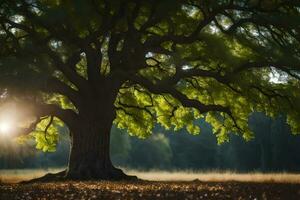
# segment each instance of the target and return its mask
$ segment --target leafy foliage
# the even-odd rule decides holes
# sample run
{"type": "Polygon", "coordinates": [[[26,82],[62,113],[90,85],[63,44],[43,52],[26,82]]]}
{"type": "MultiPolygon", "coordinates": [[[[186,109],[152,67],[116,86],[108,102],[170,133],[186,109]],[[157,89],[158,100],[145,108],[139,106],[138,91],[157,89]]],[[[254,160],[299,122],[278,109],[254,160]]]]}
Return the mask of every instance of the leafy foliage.
{"type": "Polygon", "coordinates": [[[0,42],[2,46],[0,53],[0,90],[6,92],[5,99],[21,99],[36,108],[36,130],[33,134],[37,139],[37,147],[46,151],[53,151],[57,140],[55,125],[50,125],[49,132],[50,145],[46,145],[46,137],[41,134],[48,122],[42,118],[55,116],[68,125],[72,134],[77,131],[76,125],[84,122],[86,127],[93,126],[101,114],[107,118],[100,122],[110,124],[113,119],[118,128],[127,129],[130,134],[144,138],[150,136],[156,123],[168,129],[180,130],[184,128],[193,135],[201,132],[200,127],[194,123],[194,119],[204,119],[211,124],[220,144],[229,139],[228,132],[240,133],[247,141],[254,136],[248,126],[248,116],[255,111],[263,112],[273,117],[285,112],[293,133],[300,133],[300,96],[299,17],[299,1],[245,1],[226,0],[198,1],[189,0],[179,1],[162,0],[140,1],[89,1],[77,0],[73,2],[58,0],[52,1],[36,0],[28,1],[18,0],[1,2],[0,15],[0,42]]]}
{"type": "Polygon", "coordinates": [[[36,144],[36,148],[45,152],[54,152],[56,149],[56,145],[59,138],[58,134],[59,132],[59,127],[63,127],[61,126],[63,125],[59,119],[54,119],[53,118],[53,122],[50,122],[52,119],[49,117],[37,124],[36,129],[30,134],[35,138],[36,144]]]}

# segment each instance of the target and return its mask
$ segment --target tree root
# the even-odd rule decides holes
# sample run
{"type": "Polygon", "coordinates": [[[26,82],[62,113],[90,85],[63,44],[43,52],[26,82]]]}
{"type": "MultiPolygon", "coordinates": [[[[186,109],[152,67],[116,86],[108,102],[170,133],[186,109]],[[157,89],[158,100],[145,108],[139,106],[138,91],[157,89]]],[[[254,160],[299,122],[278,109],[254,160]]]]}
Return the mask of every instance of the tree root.
{"type": "Polygon", "coordinates": [[[57,173],[49,173],[41,177],[32,179],[27,181],[24,181],[20,182],[21,184],[32,183],[45,182],[49,182],[62,181],[67,179],[65,179],[67,172],[67,170],[62,171],[57,173]]]}
{"type": "Polygon", "coordinates": [[[118,180],[132,181],[136,181],[140,179],[136,178],[138,177],[133,175],[128,175],[126,174],[120,169],[113,167],[112,171],[111,169],[110,177],[108,177],[108,180],[113,180],[120,181],[118,180]]]}
{"type": "Polygon", "coordinates": [[[110,173],[103,173],[102,175],[88,176],[78,176],[74,177],[69,175],[67,170],[62,171],[57,173],[49,173],[41,177],[32,179],[27,181],[23,181],[19,183],[23,184],[38,183],[49,182],[68,181],[72,180],[75,181],[86,181],[90,180],[97,181],[105,180],[112,181],[139,181],[141,180],[137,178],[137,176],[126,175],[122,170],[117,168],[113,168],[113,169],[108,172],[110,173]]]}

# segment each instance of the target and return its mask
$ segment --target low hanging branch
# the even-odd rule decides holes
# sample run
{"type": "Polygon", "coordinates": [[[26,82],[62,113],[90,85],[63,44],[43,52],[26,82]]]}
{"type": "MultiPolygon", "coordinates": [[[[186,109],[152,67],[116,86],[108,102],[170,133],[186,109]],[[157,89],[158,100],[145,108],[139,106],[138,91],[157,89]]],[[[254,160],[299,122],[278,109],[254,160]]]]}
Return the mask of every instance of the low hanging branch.
{"type": "Polygon", "coordinates": [[[52,116],[50,116],[50,120],[46,127],[45,126],[44,133],[44,137],[47,143],[49,143],[48,139],[47,138],[48,129],[49,129],[53,122],[54,117],[52,116]]]}

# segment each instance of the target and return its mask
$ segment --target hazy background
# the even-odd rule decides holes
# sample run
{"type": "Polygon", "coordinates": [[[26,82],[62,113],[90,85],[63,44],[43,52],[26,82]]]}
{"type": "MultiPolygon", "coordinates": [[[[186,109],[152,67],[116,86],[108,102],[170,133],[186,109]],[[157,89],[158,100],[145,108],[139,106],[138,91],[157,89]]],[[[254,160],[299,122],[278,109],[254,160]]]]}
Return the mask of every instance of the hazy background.
{"type": "MultiPolygon", "coordinates": [[[[197,170],[201,171],[228,170],[238,172],[251,172],[255,171],[270,172],[300,172],[300,135],[292,135],[286,122],[284,115],[273,120],[260,113],[255,113],[250,117],[249,121],[251,129],[255,132],[255,139],[248,142],[244,141],[241,137],[234,134],[230,134],[230,141],[221,145],[218,144],[209,124],[202,121],[197,121],[201,127],[201,134],[196,136],[188,134],[186,130],[176,131],[178,132],[167,131],[158,126],[154,130],[153,136],[145,140],[130,136],[123,130],[112,127],[111,148],[111,154],[114,165],[129,169],[146,170],[164,170],[168,171],[183,170],[197,170]]],[[[22,169],[26,168],[31,169],[40,168],[45,169],[50,168],[63,167],[67,165],[69,149],[69,138],[67,129],[61,129],[61,139],[57,147],[57,151],[53,153],[46,153],[38,151],[34,148],[35,142],[31,140],[22,145],[18,144],[12,139],[0,139],[0,169],[22,169]]]]}

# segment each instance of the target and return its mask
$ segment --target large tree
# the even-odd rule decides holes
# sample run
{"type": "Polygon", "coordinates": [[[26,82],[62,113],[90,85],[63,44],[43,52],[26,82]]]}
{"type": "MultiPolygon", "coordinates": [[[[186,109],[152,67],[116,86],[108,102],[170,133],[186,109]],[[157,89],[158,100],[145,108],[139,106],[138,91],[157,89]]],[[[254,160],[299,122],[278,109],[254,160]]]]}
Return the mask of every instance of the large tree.
{"type": "Polygon", "coordinates": [[[127,177],[112,165],[109,152],[110,132],[113,122],[120,128],[127,129],[130,134],[145,137],[151,134],[152,129],[157,122],[166,128],[180,129],[185,127],[190,133],[195,134],[201,130],[193,121],[198,118],[203,118],[212,125],[219,142],[227,140],[229,132],[239,133],[246,139],[250,139],[252,134],[248,127],[248,115],[254,111],[262,111],[273,117],[284,112],[294,133],[300,132],[300,73],[300,1],[296,0],[149,0],[76,0],[72,1],[56,0],[12,0],[0,2],[0,84],[2,102],[14,101],[18,105],[25,105],[30,111],[31,124],[18,130],[19,134],[30,134],[37,139],[37,147],[46,151],[53,151],[58,137],[54,130],[62,122],[69,127],[72,140],[71,152],[68,169],[60,174],[67,178],[78,179],[118,179],[127,177]]]}

